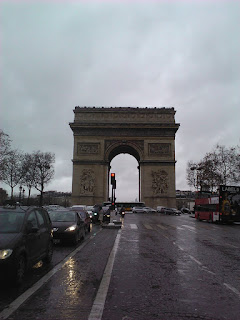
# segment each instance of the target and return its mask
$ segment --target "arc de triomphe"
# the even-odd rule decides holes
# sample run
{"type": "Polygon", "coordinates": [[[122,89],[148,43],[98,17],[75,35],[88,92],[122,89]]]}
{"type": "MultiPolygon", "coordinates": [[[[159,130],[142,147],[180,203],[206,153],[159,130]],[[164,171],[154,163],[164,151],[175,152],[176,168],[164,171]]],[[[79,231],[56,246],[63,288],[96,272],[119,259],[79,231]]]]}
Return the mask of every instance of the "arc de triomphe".
{"type": "Polygon", "coordinates": [[[72,204],[80,204],[93,205],[108,200],[109,190],[109,182],[110,164],[112,159],[119,154],[123,153],[127,153],[135,157],[139,165],[139,185],[140,201],[144,201],[147,206],[155,207],[159,205],[173,207],[176,205],[175,183],[175,135],[180,125],[175,122],[175,112],[174,108],[143,108],[121,107],[102,108],[92,107],[75,107],[74,112],[75,116],[73,122],[69,124],[73,132],[74,138],[73,163],[72,198],[72,204]]]}

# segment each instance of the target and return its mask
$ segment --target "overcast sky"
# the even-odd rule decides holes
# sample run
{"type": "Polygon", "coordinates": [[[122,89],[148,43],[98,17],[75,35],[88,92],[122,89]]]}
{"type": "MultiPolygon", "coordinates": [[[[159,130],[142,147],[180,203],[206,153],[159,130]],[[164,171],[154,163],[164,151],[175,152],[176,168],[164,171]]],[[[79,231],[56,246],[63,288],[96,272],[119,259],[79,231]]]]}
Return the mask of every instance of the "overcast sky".
{"type": "MultiPolygon", "coordinates": [[[[0,57],[0,109],[0,128],[12,138],[12,146],[26,152],[38,150],[55,153],[56,158],[54,179],[45,190],[71,191],[72,181],[72,164],[73,136],[69,125],[74,119],[74,106],[105,106],[174,107],[176,111],[175,120],[181,125],[176,135],[176,189],[189,190],[186,180],[186,165],[189,160],[198,161],[218,143],[228,146],[240,145],[240,1],[125,1],[121,3],[117,1],[69,1],[13,1],[0,2],[0,33],[1,38],[0,57]]],[[[128,155],[120,155],[112,160],[112,171],[116,171],[118,200],[136,200],[138,193],[138,176],[136,159],[128,155]]]]}

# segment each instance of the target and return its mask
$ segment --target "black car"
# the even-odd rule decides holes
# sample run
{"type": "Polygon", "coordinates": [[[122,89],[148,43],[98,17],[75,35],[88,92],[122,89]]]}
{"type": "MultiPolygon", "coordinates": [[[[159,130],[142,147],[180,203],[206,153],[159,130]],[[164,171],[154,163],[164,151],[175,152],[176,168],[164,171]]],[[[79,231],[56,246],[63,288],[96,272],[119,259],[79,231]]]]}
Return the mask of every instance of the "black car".
{"type": "Polygon", "coordinates": [[[70,207],[69,210],[78,212],[79,215],[84,222],[85,226],[85,233],[90,232],[91,228],[91,219],[89,214],[88,211],[82,208],[77,208],[77,206],[73,206],[75,207],[70,207]]]}
{"type": "Polygon", "coordinates": [[[165,214],[168,215],[180,215],[181,213],[182,212],[174,208],[165,208],[164,211],[165,214]]]}
{"type": "Polygon", "coordinates": [[[50,263],[52,258],[53,250],[52,225],[47,211],[39,207],[5,206],[7,207],[0,207],[0,275],[8,278],[18,285],[22,283],[27,269],[41,260],[46,263],[50,263]]]}
{"type": "Polygon", "coordinates": [[[49,213],[53,228],[53,235],[54,243],[65,242],[70,242],[74,244],[77,244],[80,240],[85,238],[85,224],[83,220],[81,218],[78,212],[70,210],[54,210],[49,213]]]}

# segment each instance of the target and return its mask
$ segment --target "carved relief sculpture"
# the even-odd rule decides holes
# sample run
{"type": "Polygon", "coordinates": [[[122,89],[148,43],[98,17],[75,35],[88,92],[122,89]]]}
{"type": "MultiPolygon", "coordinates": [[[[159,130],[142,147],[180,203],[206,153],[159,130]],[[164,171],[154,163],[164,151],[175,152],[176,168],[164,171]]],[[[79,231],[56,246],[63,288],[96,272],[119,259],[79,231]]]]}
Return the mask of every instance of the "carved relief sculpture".
{"type": "Polygon", "coordinates": [[[158,195],[162,194],[167,193],[169,185],[168,180],[168,173],[163,170],[160,170],[156,171],[152,171],[152,185],[153,193],[154,195],[158,195]]]}
{"type": "Polygon", "coordinates": [[[95,174],[93,170],[89,169],[84,169],[80,177],[80,194],[83,195],[90,194],[90,195],[94,193],[95,181],[95,174]]]}
{"type": "Polygon", "coordinates": [[[97,154],[99,153],[99,149],[100,145],[99,143],[78,143],[77,146],[77,153],[78,155],[83,154],[97,154]]]}
{"type": "Polygon", "coordinates": [[[169,155],[170,157],[171,153],[171,144],[169,143],[149,143],[149,151],[149,155],[164,155],[162,156],[169,155]]]}

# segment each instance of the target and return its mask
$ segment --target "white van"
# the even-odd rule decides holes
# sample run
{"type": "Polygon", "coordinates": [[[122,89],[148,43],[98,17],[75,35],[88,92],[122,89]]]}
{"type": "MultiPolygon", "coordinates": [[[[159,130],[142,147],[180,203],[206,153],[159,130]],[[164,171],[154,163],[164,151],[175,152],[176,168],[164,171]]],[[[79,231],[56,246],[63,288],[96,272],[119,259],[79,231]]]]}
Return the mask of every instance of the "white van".
{"type": "Polygon", "coordinates": [[[161,206],[157,206],[157,212],[162,213],[166,212],[165,211],[165,208],[167,207],[161,206]]]}

